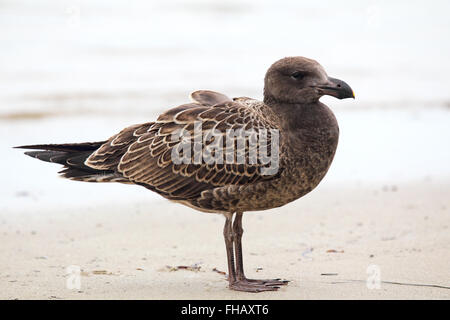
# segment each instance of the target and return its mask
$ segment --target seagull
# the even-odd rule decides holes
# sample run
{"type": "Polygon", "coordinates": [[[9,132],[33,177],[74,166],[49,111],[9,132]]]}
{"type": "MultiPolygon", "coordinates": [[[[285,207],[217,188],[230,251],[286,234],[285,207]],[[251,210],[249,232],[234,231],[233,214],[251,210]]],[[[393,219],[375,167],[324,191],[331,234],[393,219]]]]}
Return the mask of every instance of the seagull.
{"type": "Polygon", "coordinates": [[[228,281],[230,289],[247,292],[276,291],[289,281],[278,279],[250,279],[245,276],[243,260],[242,241],[243,230],[242,223],[244,212],[265,210],[280,207],[301,197],[313,190],[325,176],[333,160],[338,143],[339,127],[333,112],[318,100],[325,94],[340,99],[355,98],[353,91],[344,81],[329,77],[322,66],[314,60],[303,57],[287,57],[273,63],[266,73],[264,80],[264,101],[244,97],[232,98],[217,92],[206,90],[195,91],[191,95],[192,102],[171,109],[161,114],[155,121],[129,126],[105,141],[80,143],[32,145],[15,147],[34,150],[24,154],[38,159],[63,165],[61,176],[72,180],[90,182],[114,182],[140,185],[159,194],[165,198],[204,212],[224,214],[225,222],[223,232],[228,264],[228,281]]]}

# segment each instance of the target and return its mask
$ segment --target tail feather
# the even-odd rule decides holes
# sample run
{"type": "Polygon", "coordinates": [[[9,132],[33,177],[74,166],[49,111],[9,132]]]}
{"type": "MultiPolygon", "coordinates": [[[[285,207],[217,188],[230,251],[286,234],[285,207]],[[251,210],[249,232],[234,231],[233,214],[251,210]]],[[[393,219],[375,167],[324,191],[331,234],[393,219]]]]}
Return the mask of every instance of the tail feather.
{"type": "Polygon", "coordinates": [[[53,144],[31,145],[15,147],[16,148],[38,150],[40,151],[28,151],[24,153],[29,156],[43,161],[60,164],[64,165],[64,169],[59,172],[63,177],[75,180],[93,182],[106,182],[110,181],[125,182],[123,177],[122,177],[112,170],[100,170],[94,169],[85,165],[85,160],[106,141],[101,142],[93,142],[69,144],[53,144]]]}
{"type": "Polygon", "coordinates": [[[79,143],[57,144],[50,144],[32,145],[18,146],[13,148],[28,149],[34,149],[52,151],[63,151],[67,152],[86,151],[93,151],[97,149],[107,141],[103,141],[101,142],[93,142],[79,143]]]}
{"type": "Polygon", "coordinates": [[[61,163],[67,154],[66,152],[50,151],[32,151],[28,152],[25,152],[25,154],[31,157],[36,158],[43,161],[63,164],[65,163],[61,163]]]}

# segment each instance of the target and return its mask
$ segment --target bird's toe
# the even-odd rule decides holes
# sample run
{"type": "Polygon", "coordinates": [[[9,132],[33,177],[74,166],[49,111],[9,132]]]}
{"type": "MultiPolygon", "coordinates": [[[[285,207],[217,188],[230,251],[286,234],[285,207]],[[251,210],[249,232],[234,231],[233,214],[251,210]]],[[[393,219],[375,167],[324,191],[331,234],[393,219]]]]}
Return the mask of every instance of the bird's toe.
{"type": "Polygon", "coordinates": [[[277,286],[286,285],[291,281],[287,280],[283,280],[279,278],[275,279],[247,279],[247,278],[244,280],[250,283],[254,283],[267,286],[277,286]]]}
{"type": "Polygon", "coordinates": [[[270,291],[277,291],[280,287],[280,285],[286,285],[288,281],[282,281],[275,279],[258,280],[252,279],[245,279],[239,280],[234,282],[229,285],[230,289],[238,291],[251,292],[255,293],[259,292],[270,291]]]}

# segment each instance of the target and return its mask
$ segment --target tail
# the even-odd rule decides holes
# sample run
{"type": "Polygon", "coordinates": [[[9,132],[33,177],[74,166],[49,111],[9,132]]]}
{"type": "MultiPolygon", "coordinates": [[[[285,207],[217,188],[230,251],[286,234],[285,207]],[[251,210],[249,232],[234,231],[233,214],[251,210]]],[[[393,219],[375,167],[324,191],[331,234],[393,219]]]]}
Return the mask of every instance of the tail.
{"type": "Polygon", "coordinates": [[[24,153],[31,157],[48,162],[62,164],[64,168],[60,173],[62,177],[74,180],[92,182],[108,182],[112,181],[123,182],[117,174],[111,170],[97,170],[85,165],[85,160],[106,141],[100,142],[93,142],[70,144],[57,144],[35,145],[19,146],[14,148],[40,150],[38,151],[28,151],[24,153]]]}

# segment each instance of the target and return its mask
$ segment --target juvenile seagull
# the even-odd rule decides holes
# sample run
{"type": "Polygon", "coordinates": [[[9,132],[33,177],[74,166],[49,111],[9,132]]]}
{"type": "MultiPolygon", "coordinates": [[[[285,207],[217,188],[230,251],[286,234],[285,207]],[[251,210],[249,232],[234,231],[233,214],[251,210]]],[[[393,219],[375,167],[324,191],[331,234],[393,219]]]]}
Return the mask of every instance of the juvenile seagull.
{"type": "MultiPolygon", "coordinates": [[[[202,90],[190,94],[194,102],[178,106],[160,115],[156,121],[130,126],[105,141],[83,143],[35,145],[17,147],[42,150],[26,152],[29,156],[45,161],[64,165],[61,175],[68,179],[91,182],[116,182],[141,185],[167,198],[204,212],[221,213],[225,216],[224,234],[228,264],[229,289],[250,292],[274,291],[288,282],[278,279],[257,280],[245,278],[241,240],[243,232],[242,222],[243,212],[269,209],[282,206],[303,196],[315,188],[324,177],[330,166],[338,144],[339,128],[335,117],[331,110],[318,100],[325,94],[339,99],[354,98],[353,90],[343,81],[329,77],[322,66],[313,60],[302,57],[287,57],[276,62],[268,69],[264,81],[264,102],[245,97],[231,99],[217,92],[202,90]],[[251,147],[242,150],[234,147],[238,139],[244,137],[245,145],[251,146],[252,135],[234,136],[231,145],[224,145],[220,136],[208,137],[204,132],[211,129],[219,131],[224,139],[229,129],[256,132],[256,137],[269,130],[272,134],[266,134],[265,148],[271,150],[270,155],[277,155],[275,170],[264,172],[270,164],[261,160],[250,161],[251,147]],[[204,151],[215,142],[215,154],[222,150],[224,155],[231,156],[231,161],[200,162],[194,158],[204,151]],[[195,130],[199,123],[202,127],[199,146],[190,143],[199,135],[195,130]],[[187,155],[187,161],[179,162],[173,154],[187,155]],[[174,134],[184,132],[187,139],[174,139],[174,134]],[[240,155],[244,155],[244,163],[235,160],[240,155]],[[274,132],[279,134],[277,140],[274,132]]],[[[264,148],[257,144],[259,155],[264,148]]]]}

